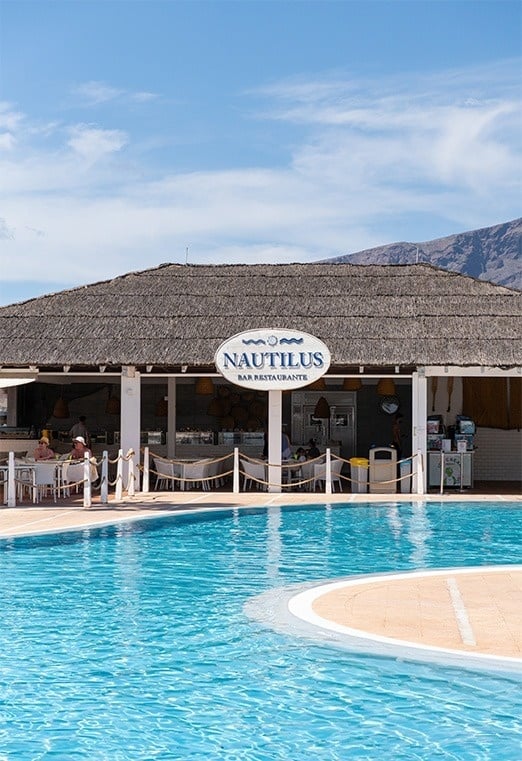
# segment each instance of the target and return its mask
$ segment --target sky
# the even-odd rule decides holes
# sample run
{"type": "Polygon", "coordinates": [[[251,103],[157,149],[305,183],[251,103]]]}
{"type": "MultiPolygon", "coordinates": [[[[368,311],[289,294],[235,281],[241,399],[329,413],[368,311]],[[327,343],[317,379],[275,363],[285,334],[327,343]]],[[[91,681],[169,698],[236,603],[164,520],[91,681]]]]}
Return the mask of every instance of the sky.
{"type": "Polygon", "coordinates": [[[195,264],[312,262],[398,241],[421,242],[514,219],[520,216],[522,165],[522,2],[507,0],[316,0],[0,0],[0,304],[7,304],[171,262],[195,264]]]}

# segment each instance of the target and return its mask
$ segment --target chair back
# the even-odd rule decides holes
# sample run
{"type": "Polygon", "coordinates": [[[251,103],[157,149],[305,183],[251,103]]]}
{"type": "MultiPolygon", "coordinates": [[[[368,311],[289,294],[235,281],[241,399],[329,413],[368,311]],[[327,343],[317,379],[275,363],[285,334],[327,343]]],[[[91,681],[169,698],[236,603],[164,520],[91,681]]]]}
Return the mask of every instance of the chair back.
{"type": "Polygon", "coordinates": [[[34,463],[35,483],[36,486],[52,485],[54,486],[56,482],[56,470],[57,466],[55,462],[38,461],[34,463]]]}

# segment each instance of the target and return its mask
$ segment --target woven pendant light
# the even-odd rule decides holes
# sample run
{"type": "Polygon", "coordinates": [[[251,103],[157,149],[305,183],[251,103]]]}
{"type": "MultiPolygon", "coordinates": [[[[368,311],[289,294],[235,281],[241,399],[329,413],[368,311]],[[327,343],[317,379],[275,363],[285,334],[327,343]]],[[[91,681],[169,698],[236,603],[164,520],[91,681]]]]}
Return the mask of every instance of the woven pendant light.
{"type": "Polygon", "coordinates": [[[118,398],[113,395],[111,386],[109,388],[109,396],[107,400],[105,409],[105,413],[111,415],[118,415],[120,412],[120,402],[118,398]]]}
{"type": "Polygon", "coordinates": [[[53,416],[60,419],[64,419],[69,417],[69,410],[67,402],[66,402],[61,395],[56,402],[54,406],[53,412],[53,416]]]}
{"type": "Polygon", "coordinates": [[[160,417],[167,417],[168,413],[168,400],[164,398],[160,398],[156,404],[155,411],[155,416],[160,417]]]}
{"type": "Polygon", "coordinates": [[[325,381],[323,377],[321,377],[305,388],[308,390],[324,390],[326,389],[326,385],[325,381]]]}
{"type": "Polygon", "coordinates": [[[196,381],[195,388],[195,393],[198,395],[214,395],[214,385],[212,379],[208,377],[201,377],[196,381]]]}
{"type": "Polygon", "coordinates": [[[345,378],[343,382],[342,391],[357,391],[361,389],[362,385],[362,381],[358,378],[345,378]]]}
{"type": "Polygon", "coordinates": [[[330,416],[330,406],[328,402],[325,397],[320,397],[315,407],[314,413],[314,417],[321,419],[328,419],[330,416]]]}
{"type": "Polygon", "coordinates": [[[396,388],[393,379],[389,378],[383,378],[385,379],[380,379],[377,385],[377,394],[380,396],[392,396],[396,394],[396,388]]]}
{"type": "Polygon", "coordinates": [[[223,417],[224,413],[224,406],[222,402],[219,398],[214,397],[210,402],[207,408],[207,415],[215,417],[223,417]]]}

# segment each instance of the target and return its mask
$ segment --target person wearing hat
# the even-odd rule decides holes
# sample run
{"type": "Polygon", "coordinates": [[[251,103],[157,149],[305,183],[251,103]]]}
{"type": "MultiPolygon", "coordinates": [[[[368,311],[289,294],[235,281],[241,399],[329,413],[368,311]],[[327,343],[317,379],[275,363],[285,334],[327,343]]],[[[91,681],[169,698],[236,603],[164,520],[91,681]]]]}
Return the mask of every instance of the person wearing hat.
{"type": "Polygon", "coordinates": [[[42,436],[39,440],[38,446],[34,449],[34,460],[45,460],[54,459],[55,455],[54,451],[50,448],[49,443],[50,443],[48,437],[42,436]]]}
{"type": "Polygon", "coordinates": [[[73,446],[69,458],[75,460],[84,460],[84,454],[87,453],[91,458],[91,450],[87,447],[85,439],[81,436],[76,436],[73,440],[72,444],[73,446]]]}

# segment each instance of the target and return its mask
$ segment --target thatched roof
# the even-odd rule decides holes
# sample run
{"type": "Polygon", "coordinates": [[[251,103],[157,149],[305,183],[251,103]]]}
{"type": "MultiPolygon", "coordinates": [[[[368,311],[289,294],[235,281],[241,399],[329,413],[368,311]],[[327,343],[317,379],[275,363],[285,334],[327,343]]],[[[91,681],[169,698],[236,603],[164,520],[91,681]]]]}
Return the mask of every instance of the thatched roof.
{"type": "Polygon", "coordinates": [[[211,266],[170,264],[0,308],[0,365],[53,367],[65,364],[82,367],[104,364],[110,366],[153,364],[155,368],[178,369],[182,365],[212,367],[215,350],[225,338],[251,328],[296,328],[316,335],[330,347],[333,366],[485,365],[510,367],[522,364],[522,293],[424,264],[406,265],[296,264],[284,265],[220,265],[211,266]]]}

